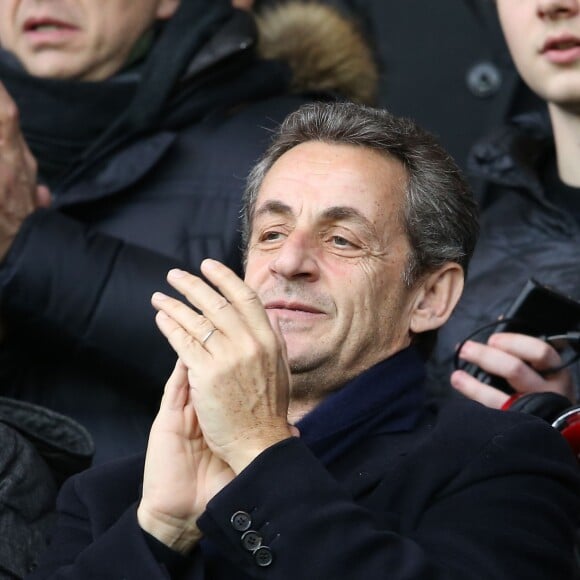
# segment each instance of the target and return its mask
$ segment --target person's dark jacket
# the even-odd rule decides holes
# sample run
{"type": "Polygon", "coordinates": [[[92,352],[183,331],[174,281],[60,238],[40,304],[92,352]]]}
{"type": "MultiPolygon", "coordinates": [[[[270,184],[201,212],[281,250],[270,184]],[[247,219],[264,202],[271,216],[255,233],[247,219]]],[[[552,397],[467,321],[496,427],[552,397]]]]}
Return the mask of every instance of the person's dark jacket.
{"type": "Polygon", "coordinates": [[[508,125],[497,129],[487,138],[476,144],[472,150],[470,160],[470,170],[490,184],[486,196],[482,201],[481,230],[475,253],[470,263],[466,286],[460,302],[446,325],[439,330],[436,349],[430,365],[430,383],[434,391],[443,394],[450,392],[449,380],[456,345],[483,325],[494,323],[504,313],[523,288],[528,279],[532,278],[580,301],[580,224],[571,212],[553,198],[544,186],[547,168],[553,166],[554,149],[550,125],[546,116],[538,114],[518,117],[508,125]]]}
{"type": "Polygon", "coordinates": [[[580,515],[579,474],[574,458],[559,435],[540,419],[516,413],[497,412],[465,400],[452,402],[438,414],[431,408],[417,427],[409,432],[376,431],[326,466],[300,438],[290,438],[267,449],[213,499],[197,523],[205,536],[201,546],[184,558],[142,532],[136,517],[143,471],[143,457],[127,459],[87,471],[67,481],[59,499],[59,522],[49,550],[30,580],[109,578],[208,580],[254,579],[285,580],[307,579],[442,580],[571,580],[573,567],[572,544],[574,522],[580,515]],[[244,547],[241,534],[249,527],[268,549],[254,552],[244,547]]]}
{"type": "Polygon", "coordinates": [[[46,547],[46,535],[55,522],[55,507],[57,492],[65,479],[89,466],[94,447],[88,432],[76,422],[49,410],[29,403],[0,397],[0,579],[14,579],[21,578],[36,567],[37,557],[46,547]]]}
{"type": "Polygon", "coordinates": [[[268,144],[271,129],[302,103],[337,92],[355,98],[372,93],[374,70],[370,53],[360,38],[351,33],[349,43],[326,71],[310,67],[310,76],[297,83],[294,71],[308,68],[308,53],[294,54],[270,31],[279,28],[289,37],[310,36],[332,55],[351,25],[326,11],[330,25],[322,35],[318,21],[311,25],[306,7],[301,9],[302,20],[293,20],[284,32],[284,12],[262,17],[259,32],[251,15],[231,9],[229,0],[187,0],[161,32],[145,59],[104,84],[69,83],[8,74],[1,79],[19,106],[24,134],[39,161],[39,175],[52,188],[52,208],[34,212],[24,223],[0,269],[0,283],[3,339],[0,349],[0,383],[4,395],[41,404],[77,419],[89,429],[96,441],[96,461],[143,450],[163,386],[176,357],[156,327],[150,297],[155,290],[173,293],[164,280],[168,270],[176,266],[198,273],[201,259],[212,256],[240,271],[238,217],[245,176],[268,144]],[[120,107],[121,113],[79,153],[74,144],[87,138],[87,127],[99,127],[100,117],[108,113],[110,89],[110,108],[120,107]],[[71,94],[79,98],[89,94],[95,115],[65,124],[59,114],[70,120],[81,106],[80,100],[64,108],[61,100],[71,94]],[[366,68],[350,95],[341,81],[341,67],[351,58],[351,68],[366,68]],[[46,88],[35,103],[19,94],[36,83],[46,88]],[[38,136],[30,118],[55,129],[52,137],[38,136]],[[75,162],[63,172],[62,159],[68,150],[75,162]],[[125,99],[132,90],[129,106],[124,110],[115,99],[125,99]]]}

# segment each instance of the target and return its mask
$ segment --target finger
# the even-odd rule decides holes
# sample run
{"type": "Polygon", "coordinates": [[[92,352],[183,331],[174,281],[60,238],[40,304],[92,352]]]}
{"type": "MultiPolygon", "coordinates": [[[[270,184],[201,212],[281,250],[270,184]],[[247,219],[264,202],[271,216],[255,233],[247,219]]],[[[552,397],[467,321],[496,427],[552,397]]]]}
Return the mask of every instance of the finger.
{"type": "Polygon", "coordinates": [[[271,328],[275,335],[280,346],[280,350],[282,357],[282,361],[284,365],[288,366],[287,346],[281,329],[279,319],[277,314],[271,314],[268,318],[271,328]]]}
{"type": "Polygon", "coordinates": [[[203,368],[203,364],[208,360],[203,358],[209,356],[209,353],[201,346],[200,342],[184,329],[174,320],[163,311],[159,311],[155,318],[156,323],[158,327],[185,366],[190,370],[197,368],[203,368]]]}
{"type": "Polygon", "coordinates": [[[158,310],[162,312],[170,318],[203,346],[206,347],[206,340],[210,331],[217,329],[211,321],[204,316],[199,314],[182,302],[159,292],[153,294],[151,301],[153,306],[158,310]]]}
{"type": "Polygon", "coordinates": [[[478,402],[490,408],[501,409],[505,402],[509,399],[508,395],[488,385],[483,384],[465,371],[457,370],[452,373],[450,380],[453,387],[454,388],[468,398],[478,402]]]}
{"type": "Polygon", "coordinates": [[[536,392],[545,390],[545,379],[521,359],[500,349],[473,341],[467,341],[463,346],[459,354],[460,358],[477,365],[489,373],[505,379],[513,388],[519,392],[523,392],[532,391],[536,392]]]}
{"type": "Polygon", "coordinates": [[[177,410],[181,411],[187,403],[189,394],[189,388],[187,373],[187,368],[179,358],[178,358],[174,368],[165,386],[163,396],[160,405],[160,411],[172,411],[177,410]]]}
{"type": "Polygon", "coordinates": [[[199,277],[179,269],[173,269],[168,273],[167,278],[168,282],[179,292],[184,296],[193,307],[202,312],[205,317],[212,322],[213,326],[222,330],[240,322],[240,318],[226,298],[213,288],[209,284],[199,277]]]}
{"type": "Polygon", "coordinates": [[[546,342],[538,338],[527,335],[515,333],[498,333],[491,335],[488,341],[489,345],[502,350],[516,357],[526,361],[539,371],[546,370],[559,366],[562,361],[560,356],[553,346],[546,342]]]}
{"type": "Polygon", "coordinates": [[[292,425],[289,425],[289,430],[292,436],[298,438],[300,438],[301,434],[299,430],[296,426],[292,425]]]}
{"type": "Polygon", "coordinates": [[[216,286],[229,303],[233,305],[238,313],[242,314],[246,321],[250,323],[253,328],[264,328],[269,331],[271,327],[268,317],[262,304],[255,291],[253,290],[230,269],[218,261],[210,259],[205,259],[200,266],[202,272],[211,283],[216,286]]]}
{"type": "Polygon", "coordinates": [[[216,286],[217,290],[200,278],[181,270],[173,270],[169,272],[167,279],[172,286],[186,297],[189,302],[196,308],[202,311],[204,316],[218,329],[234,343],[241,341],[256,328],[266,331],[271,337],[271,327],[262,305],[253,291],[229,269],[219,263],[212,260],[205,260],[202,264],[202,269],[209,281],[216,286]]]}
{"type": "Polygon", "coordinates": [[[21,135],[19,121],[19,114],[17,106],[7,91],[2,83],[0,83],[0,147],[17,150],[19,148],[21,135]]]}
{"type": "Polygon", "coordinates": [[[37,172],[38,168],[38,164],[36,159],[30,150],[22,132],[19,129],[19,150],[23,160],[29,172],[35,176],[37,172]]]}

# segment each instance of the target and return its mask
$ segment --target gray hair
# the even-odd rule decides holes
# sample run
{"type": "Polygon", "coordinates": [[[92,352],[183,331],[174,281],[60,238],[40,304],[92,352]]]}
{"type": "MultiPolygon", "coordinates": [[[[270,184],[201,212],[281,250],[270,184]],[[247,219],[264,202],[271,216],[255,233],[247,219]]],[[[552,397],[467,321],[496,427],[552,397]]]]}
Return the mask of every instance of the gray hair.
{"type": "Polygon", "coordinates": [[[405,195],[406,200],[402,220],[412,250],[402,278],[410,287],[422,276],[449,262],[459,263],[466,272],[477,238],[479,228],[477,206],[466,183],[454,161],[433,136],[419,127],[411,120],[394,116],[387,111],[347,102],[307,104],[288,116],[279,128],[271,145],[249,174],[242,209],[244,251],[247,252],[252,220],[259,191],[266,174],[277,160],[289,150],[305,142],[316,141],[365,147],[400,161],[406,169],[407,179],[405,195]]]}
{"type": "MultiPolygon", "coordinates": [[[[476,243],[479,230],[477,205],[466,182],[454,161],[433,136],[419,127],[411,120],[394,116],[387,111],[352,103],[314,103],[305,105],[287,117],[278,130],[271,145],[249,174],[242,207],[244,252],[246,256],[257,198],[265,176],[272,166],[284,153],[305,142],[317,141],[332,144],[344,144],[368,148],[402,163],[407,175],[404,206],[400,215],[411,249],[402,278],[409,288],[425,275],[450,262],[459,263],[465,274],[476,243]]],[[[429,356],[436,341],[437,331],[431,330],[415,336],[413,341],[425,358],[429,356]]]]}

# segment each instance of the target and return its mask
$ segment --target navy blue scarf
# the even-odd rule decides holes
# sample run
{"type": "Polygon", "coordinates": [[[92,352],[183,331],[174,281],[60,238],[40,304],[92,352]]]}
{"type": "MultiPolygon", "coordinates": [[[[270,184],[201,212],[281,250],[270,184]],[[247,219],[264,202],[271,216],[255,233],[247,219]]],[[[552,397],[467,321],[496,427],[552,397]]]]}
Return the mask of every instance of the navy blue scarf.
{"type": "Polygon", "coordinates": [[[326,466],[372,433],[390,433],[408,431],[414,428],[420,416],[424,400],[424,391],[423,387],[425,376],[424,360],[413,346],[408,348],[375,365],[348,383],[338,391],[328,397],[318,406],[297,423],[301,439],[326,466]]]}

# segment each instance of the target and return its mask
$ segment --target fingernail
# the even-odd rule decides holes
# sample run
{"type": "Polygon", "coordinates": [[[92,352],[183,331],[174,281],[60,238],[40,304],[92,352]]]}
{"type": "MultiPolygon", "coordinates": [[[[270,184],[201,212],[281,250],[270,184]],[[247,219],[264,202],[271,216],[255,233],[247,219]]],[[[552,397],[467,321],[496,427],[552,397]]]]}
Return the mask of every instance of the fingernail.
{"type": "Polygon", "coordinates": [[[156,301],[162,301],[167,299],[168,297],[164,294],[160,292],[155,292],[152,296],[152,298],[156,301]]]}
{"type": "Polygon", "coordinates": [[[464,371],[459,370],[455,370],[450,376],[450,383],[453,388],[456,389],[461,385],[464,371]]]}
{"type": "Polygon", "coordinates": [[[182,270],[178,269],[173,269],[168,272],[168,277],[173,278],[181,278],[185,276],[186,272],[182,270]]]}
{"type": "Polygon", "coordinates": [[[216,261],[212,259],[208,258],[207,258],[202,261],[202,265],[204,269],[215,269],[216,265],[216,261]]]}
{"type": "Polygon", "coordinates": [[[159,320],[168,320],[169,318],[169,316],[163,311],[158,311],[156,315],[156,316],[158,319],[159,320]]]}
{"type": "Polygon", "coordinates": [[[468,354],[471,348],[471,343],[470,341],[466,341],[461,347],[460,354],[468,354]]]}

